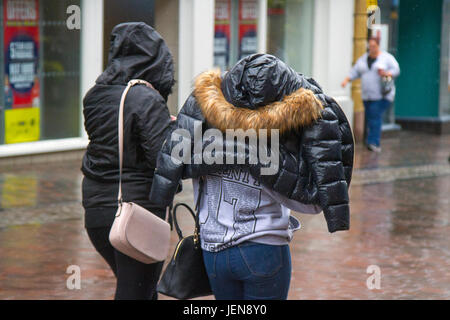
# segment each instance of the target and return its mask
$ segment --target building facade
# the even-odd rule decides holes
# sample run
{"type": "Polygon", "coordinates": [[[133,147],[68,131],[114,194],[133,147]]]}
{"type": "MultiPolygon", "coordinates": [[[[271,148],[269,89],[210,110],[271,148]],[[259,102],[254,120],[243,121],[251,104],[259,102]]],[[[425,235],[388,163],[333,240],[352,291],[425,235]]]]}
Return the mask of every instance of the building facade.
{"type": "Polygon", "coordinates": [[[449,66],[450,56],[450,0],[421,1],[417,0],[409,1],[400,1],[399,28],[397,58],[401,67],[403,66],[401,74],[396,83],[398,91],[395,112],[395,119],[403,128],[441,134],[450,133],[450,70],[449,66]]]}
{"type": "Polygon", "coordinates": [[[177,112],[192,89],[192,81],[200,72],[215,67],[228,68],[244,56],[256,52],[267,52],[278,56],[300,72],[316,78],[324,86],[325,90],[339,100],[351,119],[351,100],[347,91],[340,89],[338,83],[350,66],[352,21],[352,0],[333,1],[329,0],[152,0],[147,1],[93,0],[1,0],[0,4],[2,19],[0,73],[4,82],[4,89],[0,95],[3,102],[0,118],[0,155],[2,159],[26,155],[85,149],[88,141],[83,127],[82,98],[106,65],[110,33],[114,25],[127,21],[143,21],[155,27],[164,37],[174,56],[177,84],[168,104],[172,114],[177,112]]]}
{"type": "MultiPolygon", "coordinates": [[[[314,78],[322,85],[325,91],[340,103],[351,123],[353,119],[353,103],[349,86],[344,89],[339,85],[351,67],[353,47],[355,0],[349,0],[113,0],[1,0],[0,73],[5,89],[1,91],[0,136],[0,159],[70,150],[83,150],[88,143],[83,124],[82,98],[104,68],[107,61],[110,33],[115,24],[127,21],[143,21],[155,27],[165,39],[174,57],[177,83],[167,105],[174,115],[191,92],[194,77],[203,71],[215,67],[226,70],[244,56],[258,52],[276,55],[298,71],[314,78]]],[[[382,7],[382,23],[391,26],[389,48],[399,59],[403,74],[398,81],[398,102],[385,123],[391,123],[413,116],[444,120],[449,114],[448,81],[448,32],[449,0],[415,1],[420,7],[432,2],[430,16],[423,17],[433,25],[429,27],[409,20],[412,14],[420,15],[421,10],[414,11],[407,1],[390,0],[398,9],[395,16],[382,7]],[[432,82],[439,81],[432,94],[433,99],[410,112],[407,97],[412,79],[429,67],[433,70],[432,82]],[[408,46],[416,31],[423,31],[425,39],[433,35],[433,49],[427,66],[405,68],[415,62],[408,46]]],[[[429,43],[422,41],[419,46],[420,54],[428,54],[429,43]]]]}

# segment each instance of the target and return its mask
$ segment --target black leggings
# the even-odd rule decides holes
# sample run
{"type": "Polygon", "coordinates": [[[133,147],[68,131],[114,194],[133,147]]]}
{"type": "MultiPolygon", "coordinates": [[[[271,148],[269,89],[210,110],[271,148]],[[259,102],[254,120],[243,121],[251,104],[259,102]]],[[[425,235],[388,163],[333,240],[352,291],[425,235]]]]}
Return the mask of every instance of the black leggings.
{"type": "Polygon", "coordinates": [[[163,262],[151,264],[145,264],[138,261],[117,251],[110,243],[109,238],[110,227],[101,227],[99,228],[86,228],[88,235],[94,247],[110,266],[117,279],[117,283],[115,295],[115,300],[157,300],[157,295],[156,286],[162,270],[163,262]]]}

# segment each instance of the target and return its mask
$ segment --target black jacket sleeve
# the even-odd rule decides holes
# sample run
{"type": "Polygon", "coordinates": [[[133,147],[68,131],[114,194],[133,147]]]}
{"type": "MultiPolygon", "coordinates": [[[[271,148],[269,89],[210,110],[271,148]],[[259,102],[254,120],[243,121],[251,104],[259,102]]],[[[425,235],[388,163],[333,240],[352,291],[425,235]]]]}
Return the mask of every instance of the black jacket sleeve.
{"type": "MultiPolygon", "coordinates": [[[[191,114],[194,109],[195,98],[191,95],[187,100],[179,113],[175,122],[172,122],[164,136],[164,140],[162,148],[157,155],[157,165],[154,174],[152,186],[150,194],[150,202],[164,206],[170,205],[173,201],[173,199],[179,188],[183,175],[185,164],[181,161],[177,161],[184,156],[182,148],[177,153],[175,159],[172,155],[173,150],[179,150],[174,147],[182,142],[183,136],[175,134],[175,130],[179,129],[189,133],[190,137],[193,137],[193,122],[197,119],[191,114]]],[[[189,139],[189,151],[191,151],[193,142],[192,139],[189,139]]]]}
{"type": "Polygon", "coordinates": [[[342,136],[339,125],[339,120],[337,116],[331,108],[325,108],[322,113],[322,118],[314,125],[305,130],[303,136],[303,142],[305,158],[308,166],[318,190],[318,196],[320,205],[323,209],[327,223],[329,232],[332,232],[349,229],[349,221],[350,213],[349,206],[348,187],[342,157],[342,136]]]}
{"type": "MultiPolygon", "coordinates": [[[[145,97],[138,108],[135,116],[140,144],[144,152],[146,160],[151,168],[155,168],[157,155],[163,144],[164,138],[169,130],[170,122],[170,114],[164,99],[159,94],[152,92],[145,97]]],[[[148,90],[146,87],[144,90],[148,90]]]]}

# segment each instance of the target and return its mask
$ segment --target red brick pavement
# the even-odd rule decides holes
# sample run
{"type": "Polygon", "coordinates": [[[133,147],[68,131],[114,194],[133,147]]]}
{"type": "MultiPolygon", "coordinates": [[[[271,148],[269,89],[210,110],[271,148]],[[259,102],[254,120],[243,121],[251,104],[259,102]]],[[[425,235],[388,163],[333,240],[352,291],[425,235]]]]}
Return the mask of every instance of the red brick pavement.
{"type": "MultiPolygon", "coordinates": [[[[323,215],[313,216],[296,214],[302,222],[304,228],[297,232],[291,244],[293,270],[289,299],[450,299],[450,247],[449,243],[450,179],[448,174],[378,183],[365,182],[351,187],[351,231],[328,234],[323,215]],[[378,265],[381,271],[381,289],[369,290],[365,284],[369,275],[365,272],[369,265],[378,265]]],[[[80,179],[79,164],[69,163],[50,167],[21,168],[0,172],[2,210],[0,226],[0,299],[111,299],[114,294],[115,279],[106,264],[93,248],[83,227],[79,188],[80,179]],[[71,265],[78,265],[81,269],[81,290],[70,290],[66,288],[67,268],[71,265]],[[27,184],[17,183],[25,177],[31,177],[27,184]]],[[[414,134],[410,135],[402,133],[399,137],[384,140],[382,155],[375,155],[358,146],[357,167],[366,169],[446,163],[450,147],[450,138],[414,134]]],[[[184,192],[177,198],[184,201],[191,199],[191,189],[186,182],[184,192]]],[[[192,229],[192,222],[186,214],[182,220],[182,228],[187,231],[192,229]]],[[[177,242],[176,234],[172,234],[172,249],[177,242]]]]}

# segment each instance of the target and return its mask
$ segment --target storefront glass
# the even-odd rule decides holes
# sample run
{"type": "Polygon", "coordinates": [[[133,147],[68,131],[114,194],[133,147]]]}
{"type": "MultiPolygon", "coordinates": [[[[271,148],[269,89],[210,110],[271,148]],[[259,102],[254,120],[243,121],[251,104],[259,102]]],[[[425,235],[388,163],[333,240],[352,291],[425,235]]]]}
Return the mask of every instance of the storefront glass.
{"type": "Polygon", "coordinates": [[[312,71],[313,30],[314,8],[314,0],[268,0],[268,25],[267,52],[278,57],[299,72],[310,75],[312,71]]]}
{"type": "Polygon", "coordinates": [[[215,7],[214,65],[222,70],[227,70],[239,60],[246,56],[258,52],[258,46],[257,22],[258,14],[258,0],[216,0],[215,7]]]}
{"type": "Polygon", "coordinates": [[[0,2],[2,15],[0,43],[2,48],[0,57],[1,65],[0,73],[3,79],[4,89],[1,93],[0,136],[0,143],[5,144],[74,137],[79,137],[80,130],[80,27],[68,26],[68,6],[76,6],[76,10],[70,12],[76,14],[80,12],[80,0],[4,0],[0,2]]]}
{"type": "Polygon", "coordinates": [[[446,117],[450,116],[450,0],[444,0],[443,5],[443,11],[441,43],[440,80],[440,99],[439,97],[440,105],[440,116],[446,117]]]}

